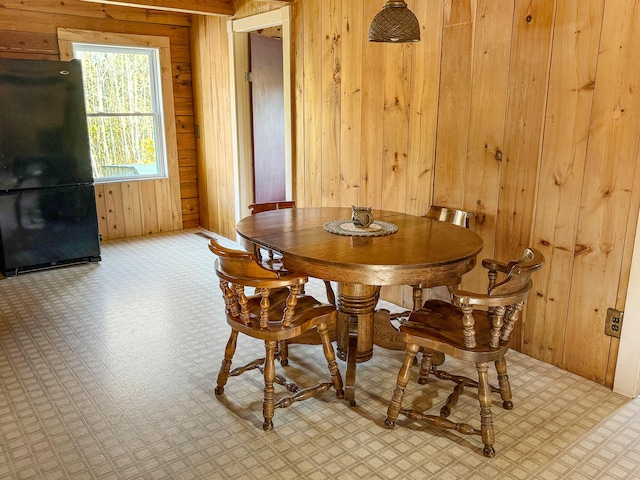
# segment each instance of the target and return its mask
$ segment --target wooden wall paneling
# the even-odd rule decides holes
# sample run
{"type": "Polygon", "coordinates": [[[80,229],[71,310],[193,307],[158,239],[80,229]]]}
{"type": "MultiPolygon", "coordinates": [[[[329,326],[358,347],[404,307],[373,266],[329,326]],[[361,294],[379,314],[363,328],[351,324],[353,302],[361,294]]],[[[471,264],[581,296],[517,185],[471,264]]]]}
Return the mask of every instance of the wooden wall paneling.
{"type": "Polygon", "coordinates": [[[3,16],[7,10],[14,10],[23,11],[22,16],[26,22],[29,12],[35,12],[37,17],[41,17],[40,13],[68,15],[82,17],[90,17],[121,22],[137,22],[189,26],[190,22],[189,14],[166,12],[154,10],[147,10],[102,4],[93,4],[78,0],[53,1],[49,0],[2,0],[3,16]]]}
{"type": "Polygon", "coordinates": [[[567,332],[563,362],[565,369],[607,385],[607,363],[612,354],[611,338],[603,334],[607,307],[621,307],[624,303],[617,304],[624,249],[628,233],[629,216],[638,214],[631,211],[634,180],[640,171],[637,167],[637,151],[640,132],[640,112],[639,77],[628,73],[640,71],[640,29],[636,28],[640,12],[640,1],[626,0],[618,2],[607,2],[605,6],[596,78],[583,190],[576,243],[576,258],[574,266],[567,324],[567,332]]]}
{"type": "Polygon", "coordinates": [[[214,231],[214,224],[210,207],[215,198],[211,190],[212,186],[209,182],[210,169],[207,165],[208,154],[210,150],[209,143],[212,113],[213,109],[211,90],[211,63],[207,55],[209,44],[209,37],[213,34],[209,28],[207,18],[202,16],[194,16],[193,24],[191,30],[193,95],[198,101],[194,103],[195,125],[200,130],[200,136],[195,140],[196,152],[199,202],[200,208],[200,223],[203,228],[214,231]]]}
{"type": "Polygon", "coordinates": [[[421,28],[421,41],[413,45],[411,85],[410,91],[409,144],[407,167],[407,194],[405,212],[422,216],[428,209],[431,203],[433,183],[433,172],[435,157],[438,103],[442,41],[442,32],[444,5],[444,0],[429,2],[415,2],[412,9],[419,20],[421,28]]]}
{"type": "MultiPolygon", "coordinates": [[[[199,213],[199,202],[197,196],[197,190],[190,195],[185,187],[185,182],[197,182],[197,177],[195,141],[195,125],[191,65],[190,42],[189,34],[184,38],[176,38],[175,42],[180,41],[186,43],[187,50],[180,49],[181,53],[186,54],[186,58],[180,57],[178,62],[172,61],[172,74],[174,90],[174,103],[176,118],[176,125],[178,133],[178,150],[181,206],[181,211],[183,215],[183,228],[200,226],[199,213]],[[187,212],[184,207],[185,201],[191,206],[187,212]],[[185,214],[189,215],[189,221],[187,226],[184,218],[185,214]],[[188,165],[192,166],[191,170],[185,170],[188,165]]],[[[172,58],[176,58],[177,52],[172,43],[172,58]]]]}
{"type": "MultiPolygon", "coordinates": [[[[235,238],[235,211],[234,174],[233,155],[231,145],[231,118],[229,106],[231,102],[230,92],[231,92],[229,73],[229,50],[228,37],[226,33],[226,21],[222,18],[212,19],[218,23],[220,34],[217,38],[217,52],[228,52],[223,56],[227,62],[217,61],[214,66],[216,85],[216,96],[215,105],[222,106],[227,106],[227,108],[217,108],[215,123],[220,132],[221,138],[226,141],[216,141],[218,164],[220,168],[216,182],[221,183],[220,187],[224,193],[218,207],[220,211],[221,218],[220,222],[223,227],[224,235],[230,238],[235,238]]],[[[246,212],[241,212],[241,216],[245,216],[246,212]]]]}
{"type": "Polygon", "coordinates": [[[94,186],[96,201],[96,205],[98,221],[98,225],[100,234],[102,240],[109,240],[109,230],[107,222],[107,211],[105,193],[105,184],[97,184],[94,186]]]}
{"type": "Polygon", "coordinates": [[[158,233],[160,230],[158,219],[158,210],[155,186],[155,182],[151,181],[142,181],[139,186],[143,226],[143,230],[145,234],[158,233]]]}
{"type": "Polygon", "coordinates": [[[322,121],[321,130],[322,134],[321,145],[322,150],[321,189],[322,206],[341,206],[340,192],[340,175],[341,127],[340,123],[341,115],[341,40],[341,6],[342,0],[326,0],[321,2],[322,68],[321,72],[322,86],[322,121]]]}
{"type": "MultiPolygon", "coordinates": [[[[192,143],[192,148],[180,148],[180,142],[179,145],[179,167],[196,167],[197,163],[197,153],[196,148],[195,137],[192,139],[190,139],[190,143],[192,143]]],[[[181,181],[184,181],[184,179],[181,172],[181,181]]],[[[196,179],[197,177],[197,170],[196,172],[196,179]]]]}
{"type": "Polygon", "coordinates": [[[128,237],[143,235],[144,233],[142,217],[142,205],[140,193],[140,182],[124,182],[119,185],[121,185],[121,189],[123,208],[123,219],[125,231],[125,236],[128,237]]]}
{"type": "Polygon", "coordinates": [[[413,44],[383,44],[385,50],[383,86],[384,108],[381,119],[383,123],[382,188],[383,207],[389,210],[404,211],[406,202],[407,168],[409,141],[410,84],[413,44]]]}
{"type": "MultiPolygon", "coordinates": [[[[382,47],[385,51],[382,84],[384,104],[381,120],[382,124],[382,160],[381,164],[382,184],[382,207],[387,210],[399,211],[403,212],[406,208],[409,141],[410,91],[411,66],[413,54],[413,44],[383,44],[382,47]]],[[[385,300],[398,304],[402,304],[404,294],[402,285],[385,288],[383,293],[385,300]]]]}
{"type": "Polygon", "coordinates": [[[48,34],[55,34],[55,28],[52,15],[43,15],[39,13],[31,12],[26,12],[19,10],[4,8],[0,17],[0,31],[5,35],[9,32],[30,32],[48,34]]]}
{"type": "MultiPolygon", "coordinates": [[[[192,82],[191,76],[189,73],[189,91],[190,95],[184,96],[180,94],[181,88],[174,88],[174,95],[175,111],[176,115],[193,115],[194,109],[192,82]]],[[[183,81],[178,81],[182,86],[183,81]]],[[[180,75],[174,75],[175,79],[180,75]]]]}
{"type": "Polygon", "coordinates": [[[341,88],[340,123],[341,127],[340,138],[340,204],[345,205],[361,205],[360,198],[360,153],[362,118],[362,57],[363,43],[366,39],[363,22],[363,0],[348,0],[342,2],[341,51],[349,53],[341,64],[340,84],[341,88]]]}
{"type": "MultiPolygon", "coordinates": [[[[483,238],[483,250],[478,258],[495,258],[495,231],[500,185],[501,158],[504,141],[507,84],[509,75],[509,61],[511,49],[514,4],[513,0],[478,0],[476,9],[473,45],[473,54],[470,115],[466,163],[463,182],[464,198],[460,206],[466,210],[474,212],[474,218],[471,222],[471,228],[483,238]]],[[[475,269],[463,278],[462,286],[473,291],[481,291],[486,288],[487,274],[479,262],[475,269]]]]}
{"type": "Polygon", "coordinates": [[[304,144],[305,133],[304,124],[305,115],[304,110],[304,82],[303,78],[304,66],[304,42],[303,7],[300,1],[291,5],[291,56],[292,66],[291,70],[292,100],[291,105],[292,113],[292,142],[293,198],[300,206],[304,205],[304,201],[306,188],[305,181],[307,174],[305,167],[304,144]]]}
{"type": "Polygon", "coordinates": [[[433,197],[433,204],[462,208],[464,195],[462,181],[465,177],[471,96],[471,68],[473,60],[473,38],[476,4],[478,0],[445,1],[442,47],[442,60],[439,99],[438,123],[435,168],[435,183],[433,197]]]}
{"type": "MultiPolygon", "coordinates": [[[[360,172],[360,200],[362,204],[378,209],[382,208],[382,179],[383,124],[380,120],[381,113],[384,109],[384,97],[381,93],[381,84],[384,74],[385,54],[386,50],[383,44],[364,40],[362,51],[362,67],[361,117],[362,121],[361,132],[360,159],[361,163],[360,172]]],[[[375,2],[365,1],[363,11],[365,31],[363,33],[368,39],[368,26],[381,7],[375,2]]]]}
{"type": "Polygon", "coordinates": [[[109,240],[126,237],[126,226],[124,220],[125,215],[122,194],[122,183],[110,183],[105,185],[104,193],[106,214],[107,234],[109,240]]]}
{"type": "Polygon", "coordinates": [[[11,53],[19,53],[27,55],[35,54],[57,56],[59,53],[57,38],[52,33],[38,33],[19,31],[14,31],[6,33],[0,37],[0,54],[11,53]]]}
{"type": "MultiPolygon", "coordinates": [[[[298,78],[302,77],[303,86],[302,95],[303,93],[304,136],[303,141],[304,149],[302,153],[304,160],[304,206],[311,207],[317,207],[322,206],[322,136],[323,86],[320,80],[322,73],[322,36],[321,21],[317,21],[321,16],[320,2],[309,2],[301,5],[302,13],[304,50],[303,55],[303,69],[297,73],[298,78]]],[[[301,135],[302,131],[296,134],[301,135]]]]}
{"type": "Polygon", "coordinates": [[[234,9],[233,18],[235,19],[242,18],[253,15],[270,11],[274,9],[281,8],[283,4],[275,1],[267,2],[259,2],[252,0],[233,0],[233,11],[234,9]]]}
{"type": "MultiPolygon", "coordinates": [[[[538,178],[539,163],[550,57],[550,48],[555,6],[555,0],[517,0],[515,4],[513,33],[508,90],[505,135],[505,145],[502,158],[500,186],[501,186],[496,224],[496,235],[495,256],[500,259],[518,258],[531,243],[538,178]]],[[[526,311],[522,322],[518,323],[512,335],[512,345],[519,350],[523,349],[521,329],[527,318],[526,311]]]]}
{"type": "Polygon", "coordinates": [[[198,202],[197,198],[194,198],[190,199],[186,199],[182,201],[182,208],[183,216],[186,215],[193,215],[198,213],[198,202]]]}
{"type": "MultiPolygon", "coordinates": [[[[170,231],[182,229],[181,199],[179,169],[178,144],[176,122],[182,121],[181,126],[185,125],[191,129],[186,130],[192,138],[194,130],[193,124],[183,120],[190,117],[184,116],[177,120],[174,109],[174,99],[173,95],[174,87],[171,69],[171,58],[172,54],[170,49],[160,49],[159,54],[161,61],[161,65],[167,65],[166,69],[161,67],[162,85],[164,104],[166,151],[168,162],[168,179],[156,181],[156,190],[159,194],[157,198],[158,202],[158,211],[162,214],[159,218],[159,226],[162,231],[170,231]]],[[[185,58],[184,53],[177,58],[185,58]]],[[[186,58],[189,58],[190,53],[186,53],[186,58]]]]}
{"type": "Polygon", "coordinates": [[[180,175],[181,181],[186,182],[190,182],[197,181],[197,169],[195,165],[191,166],[180,166],[180,175]]]}
{"type": "Polygon", "coordinates": [[[528,306],[528,321],[523,327],[523,352],[553,365],[561,365],[567,324],[570,290],[566,286],[570,284],[574,261],[577,224],[583,184],[587,145],[599,48],[604,0],[585,2],[578,0],[558,1],[554,32],[539,182],[533,238],[533,245],[545,255],[547,265],[535,276],[535,284],[538,295],[529,297],[528,306]]]}
{"type": "Polygon", "coordinates": [[[198,158],[198,185],[200,193],[201,221],[203,227],[232,239],[235,238],[234,176],[234,160],[231,148],[230,80],[229,75],[229,50],[226,20],[218,17],[194,17],[194,24],[192,28],[193,40],[194,94],[199,100],[196,105],[196,120],[200,127],[200,136],[197,142],[198,158]]]}
{"type": "Polygon", "coordinates": [[[168,208],[166,207],[172,205],[171,184],[166,181],[154,181],[155,197],[155,202],[158,207],[156,211],[158,226],[158,232],[164,232],[173,230],[172,226],[173,220],[173,208],[168,208]]]}
{"type": "Polygon", "coordinates": [[[502,155],[501,190],[496,228],[496,256],[501,259],[517,258],[530,243],[536,190],[540,148],[550,59],[550,48],[555,0],[516,0],[515,4],[513,36],[510,63],[505,134],[505,148],[502,155]]]}
{"type": "MultiPolygon", "coordinates": [[[[422,216],[429,208],[432,196],[436,141],[438,98],[440,75],[441,49],[444,6],[444,0],[432,2],[416,2],[410,7],[420,22],[421,32],[421,40],[413,45],[411,85],[410,89],[409,146],[407,164],[407,183],[405,212],[422,216]]],[[[402,289],[401,304],[409,309],[413,307],[413,288],[405,285],[402,289]]],[[[385,295],[394,296],[385,290],[385,295]]]]}

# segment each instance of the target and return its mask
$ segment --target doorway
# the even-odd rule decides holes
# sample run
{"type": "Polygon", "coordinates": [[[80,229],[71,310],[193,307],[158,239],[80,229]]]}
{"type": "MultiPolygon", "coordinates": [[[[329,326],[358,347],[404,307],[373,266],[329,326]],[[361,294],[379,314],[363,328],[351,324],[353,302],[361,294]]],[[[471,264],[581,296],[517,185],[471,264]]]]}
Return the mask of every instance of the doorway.
{"type": "Polygon", "coordinates": [[[292,171],[291,85],[290,63],[291,59],[290,22],[290,5],[280,9],[235,20],[228,20],[229,44],[231,65],[232,125],[236,208],[235,215],[237,221],[249,213],[248,206],[262,197],[254,197],[254,187],[255,183],[253,146],[254,132],[252,121],[251,88],[248,73],[251,69],[250,40],[250,33],[268,31],[277,26],[281,37],[282,63],[282,107],[283,139],[280,166],[282,166],[284,187],[284,200],[293,200],[292,171]]]}
{"type": "Polygon", "coordinates": [[[249,34],[250,67],[248,80],[250,85],[252,127],[254,202],[258,203],[273,202],[286,200],[286,190],[284,156],[284,122],[282,44],[279,26],[268,30],[261,30],[249,34]]]}

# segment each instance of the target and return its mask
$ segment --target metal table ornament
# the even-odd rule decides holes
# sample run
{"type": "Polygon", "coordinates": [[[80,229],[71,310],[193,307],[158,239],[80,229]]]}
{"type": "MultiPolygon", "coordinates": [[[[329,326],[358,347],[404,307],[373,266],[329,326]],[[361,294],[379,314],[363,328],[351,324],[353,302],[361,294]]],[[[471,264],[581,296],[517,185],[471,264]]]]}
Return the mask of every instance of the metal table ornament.
{"type": "Polygon", "coordinates": [[[337,220],[325,223],[323,228],[328,232],[340,235],[364,237],[373,236],[384,236],[394,233],[399,229],[396,225],[386,222],[374,220],[371,207],[358,207],[354,205],[352,208],[352,214],[351,219],[337,220]]]}
{"type": "Polygon", "coordinates": [[[373,221],[372,208],[370,207],[358,207],[352,204],[352,215],[351,220],[355,227],[369,227],[373,221]]]}

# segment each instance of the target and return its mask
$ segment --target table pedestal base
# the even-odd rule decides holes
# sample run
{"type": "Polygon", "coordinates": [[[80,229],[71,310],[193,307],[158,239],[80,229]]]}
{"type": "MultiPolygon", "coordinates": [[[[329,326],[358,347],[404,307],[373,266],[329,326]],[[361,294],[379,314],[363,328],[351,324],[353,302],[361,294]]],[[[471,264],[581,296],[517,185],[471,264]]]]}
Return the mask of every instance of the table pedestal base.
{"type": "Polygon", "coordinates": [[[355,407],[355,388],[356,364],[370,359],[373,354],[373,336],[374,310],[378,299],[379,287],[367,285],[344,283],[338,283],[338,290],[337,305],[338,311],[336,329],[337,354],[340,359],[348,361],[345,378],[345,398],[355,407]]]}

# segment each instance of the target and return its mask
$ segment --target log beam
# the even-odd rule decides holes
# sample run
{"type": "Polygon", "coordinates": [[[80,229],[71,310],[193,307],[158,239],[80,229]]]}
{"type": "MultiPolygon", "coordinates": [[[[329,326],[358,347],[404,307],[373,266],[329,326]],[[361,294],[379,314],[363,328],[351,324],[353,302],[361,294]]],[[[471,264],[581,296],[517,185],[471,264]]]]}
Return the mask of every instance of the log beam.
{"type": "Polygon", "coordinates": [[[227,15],[229,16],[233,14],[233,7],[232,0],[81,0],[86,2],[99,3],[106,5],[113,5],[133,7],[186,13],[204,15],[227,15]]]}

